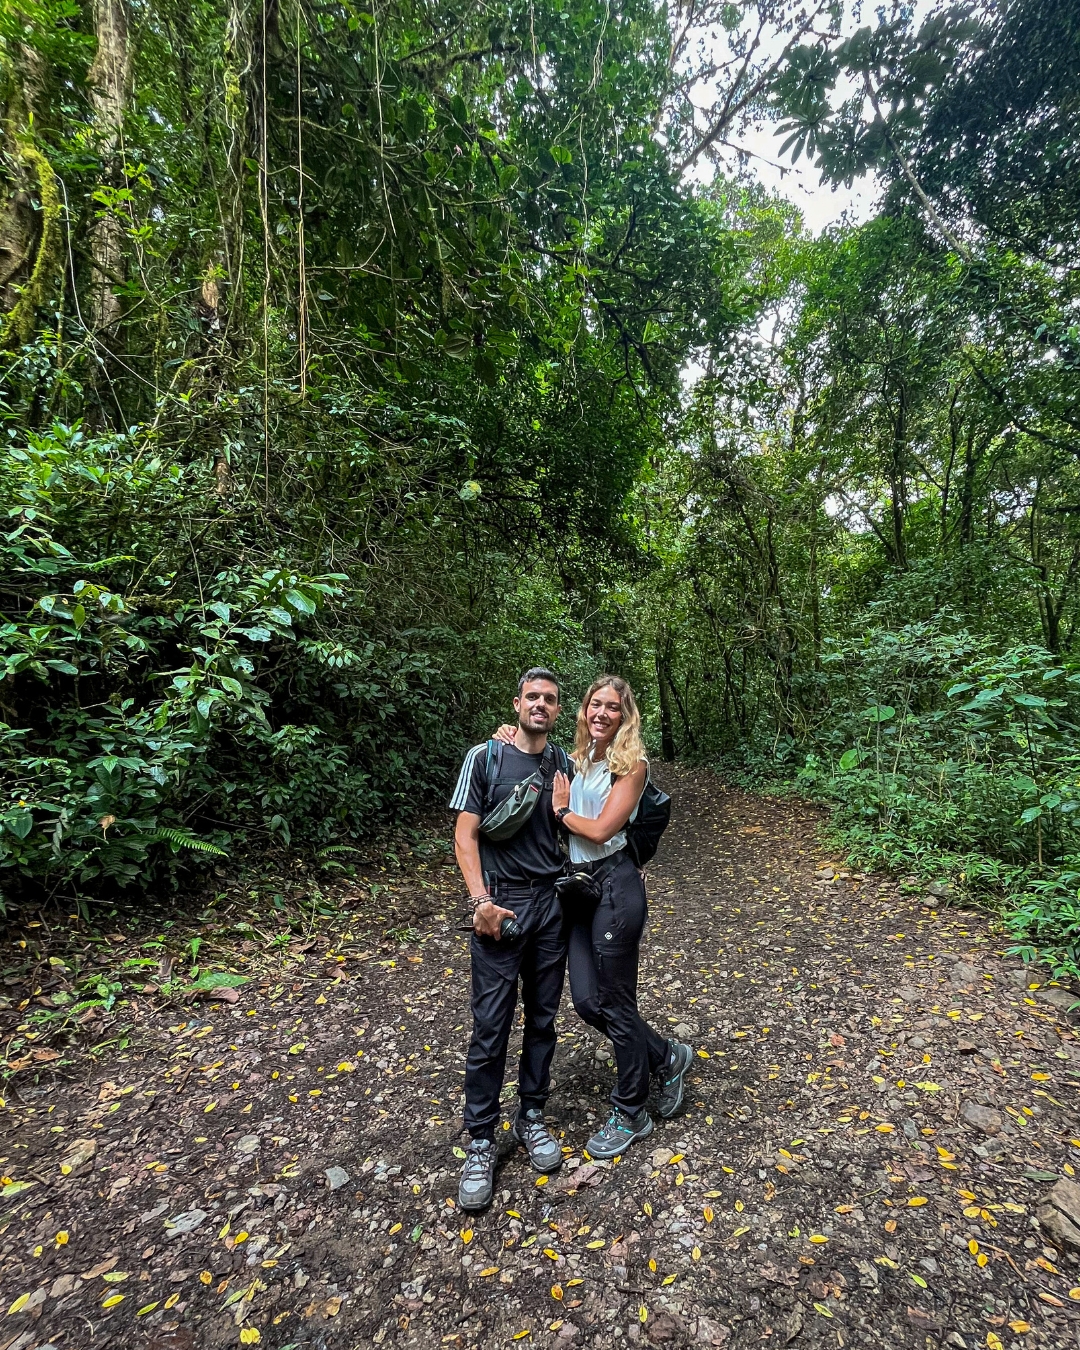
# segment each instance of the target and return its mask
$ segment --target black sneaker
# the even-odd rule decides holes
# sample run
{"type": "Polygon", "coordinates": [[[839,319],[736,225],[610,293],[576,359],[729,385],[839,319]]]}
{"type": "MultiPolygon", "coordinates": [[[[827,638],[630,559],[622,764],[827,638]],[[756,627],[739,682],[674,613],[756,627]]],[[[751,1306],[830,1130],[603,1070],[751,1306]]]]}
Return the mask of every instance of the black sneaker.
{"type": "Polygon", "coordinates": [[[550,1173],[560,1166],[563,1158],[561,1147],[545,1125],[542,1111],[534,1107],[526,1111],[519,1108],[512,1132],[515,1139],[523,1145],[528,1154],[531,1165],[540,1173],[550,1173]]]}
{"type": "Polygon", "coordinates": [[[492,1141],[485,1139],[472,1139],[468,1145],[459,1186],[458,1204],[464,1211],[477,1211],[485,1209],[492,1201],[496,1154],[492,1141]]]}
{"type": "Polygon", "coordinates": [[[608,1160],[622,1154],[634,1143],[650,1135],[654,1128],[652,1119],[644,1108],[632,1117],[620,1108],[614,1107],[607,1121],[587,1143],[586,1150],[591,1159],[608,1160]]]}
{"type": "Polygon", "coordinates": [[[658,1072],[657,1077],[659,1089],[657,1103],[658,1114],[663,1119],[669,1119],[677,1113],[683,1102],[685,1076],[693,1060],[693,1050],[689,1045],[671,1040],[669,1063],[658,1072]]]}

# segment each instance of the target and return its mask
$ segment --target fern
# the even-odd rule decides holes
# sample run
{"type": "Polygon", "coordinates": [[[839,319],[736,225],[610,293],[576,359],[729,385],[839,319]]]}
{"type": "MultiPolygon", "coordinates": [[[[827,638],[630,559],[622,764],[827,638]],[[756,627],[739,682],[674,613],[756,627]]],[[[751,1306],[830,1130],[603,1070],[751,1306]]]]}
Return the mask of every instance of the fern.
{"type": "Polygon", "coordinates": [[[227,856],[225,851],[216,845],[192,835],[185,831],[169,827],[158,829],[150,838],[151,842],[156,841],[164,841],[169,842],[176,848],[186,848],[199,852],[223,857],[227,856]]]}

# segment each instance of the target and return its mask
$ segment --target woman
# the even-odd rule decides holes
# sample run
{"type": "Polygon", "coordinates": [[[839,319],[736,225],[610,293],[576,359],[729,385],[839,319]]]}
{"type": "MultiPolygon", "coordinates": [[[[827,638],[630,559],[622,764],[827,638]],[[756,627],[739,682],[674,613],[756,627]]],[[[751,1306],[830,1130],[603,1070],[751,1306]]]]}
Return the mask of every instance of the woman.
{"type": "Polygon", "coordinates": [[[551,809],[567,830],[573,872],[589,872],[601,886],[599,901],[567,899],[568,969],[573,1005],[584,1021],[604,1033],[612,1042],[618,1076],[608,1120],[585,1146],[592,1159],[611,1159],[654,1130],[646,1106],[652,1074],[659,1078],[658,1110],[662,1119],[674,1115],[683,1101],[685,1075],[693,1058],[690,1046],[662,1038],[641,1016],[636,1002],[640,942],[648,913],[643,875],[626,852],[626,826],[635,818],[649,769],[641,738],[640,715],[630,686],[620,677],[604,675],[592,683],[578,712],[573,760],[576,770],[572,783],[564,773],[555,774],[551,809]]]}

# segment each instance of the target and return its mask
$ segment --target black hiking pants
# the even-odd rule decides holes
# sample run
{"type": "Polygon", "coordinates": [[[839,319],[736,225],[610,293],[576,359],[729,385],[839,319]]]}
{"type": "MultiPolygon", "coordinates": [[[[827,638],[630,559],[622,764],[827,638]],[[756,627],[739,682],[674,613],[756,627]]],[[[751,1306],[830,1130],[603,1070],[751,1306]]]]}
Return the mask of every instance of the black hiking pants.
{"type": "Polygon", "coordinates": [[[644,881],[629,856],[624,853],[604,873],[601,899],[594,910],[568,914],[568,968],[572,1001],[579,1017],[611,1039],[617,1068],[617,1084],[611,1095],[612,1104],[634,1115],[647,1103],[650,1077],[667,1063],[670,1045],[641,1017],[637,1005],[637,986],[640,942],[648,912],[644,881]]]}
{"type": "Polygon", "coordinates": [[[497,904],[514,912],[525,933],[514,942],[473,935],[471,941],[471,998],[473,1029],[466,1062],[464,1123],[472,1137],[493,1139],[500,1115],[500,1099],[509,1039],[516,1012],[519,976],[525,1024],[518,1073],[518,1093],[523,1110],[545,1107],[550,1088],[550,1067],[556,1044],[555,1020],[561,997],[566,959],[566,943],[561,910],[551,882],[540,882],[528,887],[496,886],[494,897],[497,904]]]}

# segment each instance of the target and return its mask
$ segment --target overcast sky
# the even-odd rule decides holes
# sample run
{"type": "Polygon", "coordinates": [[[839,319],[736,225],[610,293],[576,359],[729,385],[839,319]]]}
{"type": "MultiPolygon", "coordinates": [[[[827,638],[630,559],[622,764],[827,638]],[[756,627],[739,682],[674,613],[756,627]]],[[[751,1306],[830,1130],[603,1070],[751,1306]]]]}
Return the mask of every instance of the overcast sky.
{"type": "MultiPolygon", "coordinates": [[[[846,219],[848,223],[858,224],[871,216],[880,193],[873,177],[855,181],[851,189],[819,184],[819,171],[804,159],[792,167],[790,154],[780,158],[779,151],[785,137],[777,135],[775,123],[766,123],[738,136],[739,145],[752,153],[751,171],[767,187],[788,198],[801,209],[806,227],[816,235],[829,225],[846,219]]],[[[847,5],[842,27],[843,36],[849,36],[861,25],[876,23],[875,17],[862,13],[857,2],[847,5]]],[[[917,28],[936,7],[936,0],[915,0],[911,5],[914,23],[917,28]]],[[[786,38],[776,33],[773,41],[762,44],[761,55],[780,54],[786,38]]],[[[701,159],[691,172],[692,176],[707,182],[714,173],[713,166],[701,159]]],[[[700,107],[706,106],[715,94],[711,89],[692,91],[691,98],[700,107]]],[[[836,89],[831,100],[834,106],[851,95],[853,86],[846,84],[836,89]]],[[[735,172],[736,162],[732,153],[729,171],[735,172]]]]}

